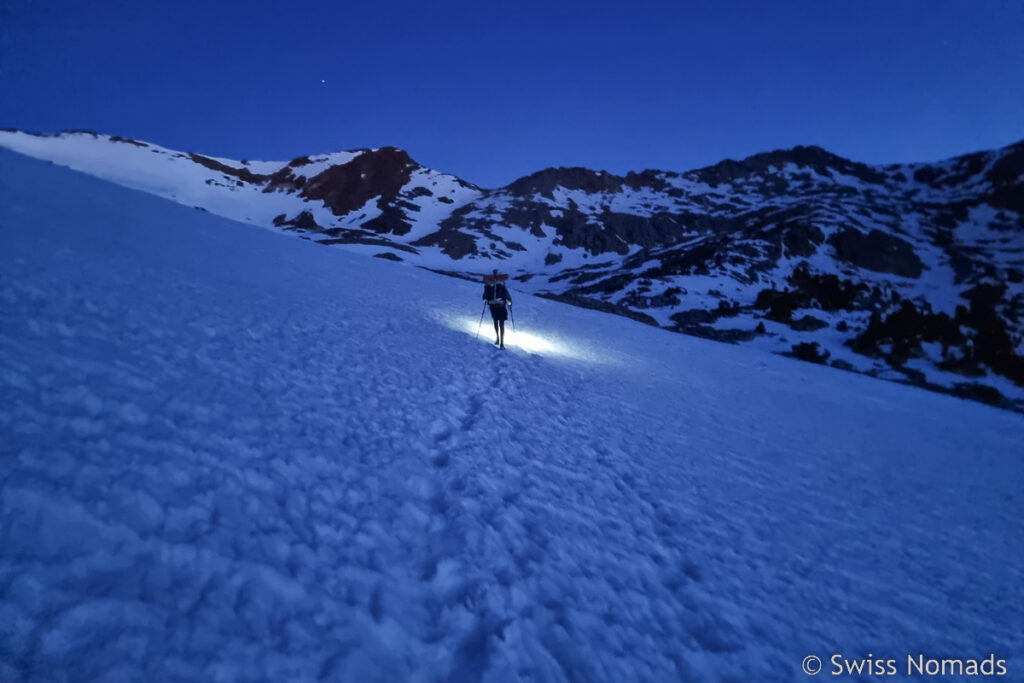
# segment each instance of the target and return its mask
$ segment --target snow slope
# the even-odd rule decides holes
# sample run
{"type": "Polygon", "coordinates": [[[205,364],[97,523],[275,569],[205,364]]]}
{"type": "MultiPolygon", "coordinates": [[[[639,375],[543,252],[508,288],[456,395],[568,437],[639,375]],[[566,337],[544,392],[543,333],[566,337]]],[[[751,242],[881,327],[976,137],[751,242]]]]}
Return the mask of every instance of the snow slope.
{"type": "Polygon", "coordinates": [[[458,275],[488,272],[497,260],[525,291],[584,307],[620,313],[670,330],[790,355],[1024,412],[1024,253],[1024,142],[934,163],[868,167],[812,146],[773,151],[682,173],[650,170],[621,176],[582,168],[548,168],[490,191],[418,164],[406,152],[392,147],[300,157],[285,162],[240,161],[180,152],[141,141],[83,131],[43,135],[0,129],[0,146],[225,217],[366,255],[376,255],[458,275]]]}
{"type": "MultiPolygon", "coordinates": [[[[372,200],[349,216],[337,216],[321,201],[311,201],[295,193],[297,186],[333,167],[343,166],[366,153],[379,150],[358,150],[303,157],[289,161],[243,161],[197,155],[169,149],[151,143],[86,131],[70,132],[49,136],[0,129],[0,146],[32,157],[49,161],[134,189],[141,190],[190,207],[195,207],[232,220],[276,230],[285,225],[274,220],[307,212],[319,224],[318,235],[325,228],[358,228],[367,219],[379,216],[381,211],[372,200]],[[284,173],[275,184],[269,179],[284,173]]],[[[448,198],[449,204],[439,204],[448,211],[480,194],[453,176],[418,167],[410,176],[410,187],[429,188],[431,193],[448,198]]],[[[406,207],[416,205],[406,238],[410,240],[435,229],[439,218],[437,207],[416,194],[406,198],[406,207]]],[[[380,245],[342,244],[343,248],[359,252],[380,252],[380,245]]]]}
{"type": "Polygon", "coordinates": [[[306,681],[802,681],[805,655],[1001,657],[1011,680],[1024,678],[1022,416],[950,397],[662,330],[514,292],[518,345],[503,354],[474,336],[480,302],[478,285],[285,238],[0,150],[0,681],[306,681]]]}

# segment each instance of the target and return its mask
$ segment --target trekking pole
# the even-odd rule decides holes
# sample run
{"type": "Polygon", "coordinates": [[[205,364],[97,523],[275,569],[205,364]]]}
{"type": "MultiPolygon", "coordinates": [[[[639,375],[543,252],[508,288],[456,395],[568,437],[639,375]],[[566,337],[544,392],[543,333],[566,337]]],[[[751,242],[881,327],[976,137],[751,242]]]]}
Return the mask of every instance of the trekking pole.
{"type": "Polygon", "coordinates": [[[476,338],[478,339],[480,330],[482,323],[483,318],[486,311],[487,303],[485,302],[481,313],[480,320],[478,324],[478,329],[476,334],[476,338]]]}
{"type": "MultiPolygon", "coordinates": [[[[510,299],[508,302],[508,306],[510,318],[512,325],[513,333],[515,333],[515,328],[514,315],[512,307],[512,302],[510,299]]],[[[510,291],[511,291],[511,288],[506,288],[510,291]]]]}

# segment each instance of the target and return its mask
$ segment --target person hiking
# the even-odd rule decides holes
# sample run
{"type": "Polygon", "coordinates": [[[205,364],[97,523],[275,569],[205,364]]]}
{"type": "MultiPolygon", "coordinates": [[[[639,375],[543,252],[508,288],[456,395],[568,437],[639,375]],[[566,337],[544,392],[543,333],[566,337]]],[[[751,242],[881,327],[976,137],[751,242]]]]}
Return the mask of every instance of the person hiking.
{"type": "Polygon", "coordinates": [[[504,334],[505,322],[508,318],[507,306],[512,302],[507,288],[504,282],[508,275],[499,275],[496,268],[491,275],[484,278],[485,285],[482,297],[489,306],[496,334],[495,344],[504,350],[504,334]]]}

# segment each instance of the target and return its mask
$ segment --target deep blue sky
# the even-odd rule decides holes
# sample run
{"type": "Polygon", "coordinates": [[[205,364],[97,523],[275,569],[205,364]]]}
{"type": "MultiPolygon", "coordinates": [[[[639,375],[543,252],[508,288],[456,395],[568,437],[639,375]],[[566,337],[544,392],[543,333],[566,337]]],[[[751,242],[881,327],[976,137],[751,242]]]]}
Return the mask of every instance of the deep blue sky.
{"type": "Polygon", "coordinates": [[[0,126],[48,132],[77,127],[144,139],[173,148],[235,158],[286,159],[308,153],[384,145],[402,146],[423,164],[485,186],[497,186],[550,165],[580,165],[617,172],[655,168],[680,171],[780,147],[814,143],[853,159],[871,162],[932,160],[1024,139],[1024,0],[859,0],[647,2],[334,2],[58,1],[0,0],[0,126]]]}

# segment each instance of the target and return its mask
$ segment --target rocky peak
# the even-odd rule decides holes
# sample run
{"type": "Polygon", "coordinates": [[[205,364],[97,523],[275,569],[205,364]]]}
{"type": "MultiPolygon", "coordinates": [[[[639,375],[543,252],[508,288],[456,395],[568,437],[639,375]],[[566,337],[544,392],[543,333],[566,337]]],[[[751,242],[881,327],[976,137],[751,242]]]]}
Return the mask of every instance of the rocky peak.
{"type": "Polygon", "coordinates": [[[865,164],[846,159],[817,146],[797,146],[791,149],[774,151],[756,154],[739,161],[727,159],[712,166],[691,172],[699,180],[713,186],[768,172],[773,167],[781,168],[788,163],[792,163],[798,167],[812,169],[820,175],[829,175],[830,169],[855,177],[870,183],[881,183],[886,179],[883,174],[865,164]]]}
{"type": "Polygon", "coordinates": [[[379,197],[379,202],[388,203],[394,201],[403,187],[409,180],[413,171],[420,168],[405,151],[394,147],[385,147],[362,153],[345,164],[335,165],[306,181],[299,194],[306,199],[321,201],[336,215],[344,215],[361,207],[372,198],[379,197]]]}
{"type": "Polygon", "coordinates": [[[615,192],[620,190],[624,182],[624,178],[602,171],[595,171],[581,167],[548,168],[514,181],[502,189],[512,194],[522,196],[530,196],[537,192],[552,200],[554,188],[560,187],[571,190],[581,190],[588,193],[615,192]]]}
{"type": "Polygon", "coordinates": [[[501,189],[511,194],[527,198],[537,192],[551,200],[555,188],[559,187],[569,190],[581,190],[589,194],[619,192],[624,186],[636,190],[648,188],[658,191],[666,191],[670,186],[665,180],[665,175],[675,175],[656,170],[649,169],[639,172],[630,171],[623,177],[604,171],[595,171],[581,167],[552,167],[516,180],[501,189]]]}
{"type": "Polygon", "coordinates": [[[998,208],[1024,213],[1024,140],[1007,148],[998,160],[993,164],[988,173],[988,179],[992,186],[992,194],[986,199],[990,204],[998,208]]]}

